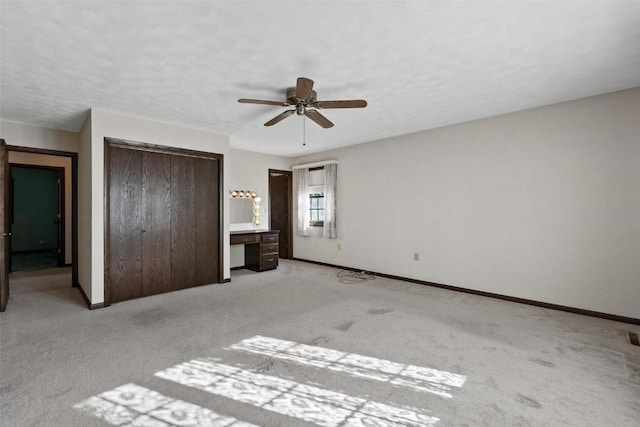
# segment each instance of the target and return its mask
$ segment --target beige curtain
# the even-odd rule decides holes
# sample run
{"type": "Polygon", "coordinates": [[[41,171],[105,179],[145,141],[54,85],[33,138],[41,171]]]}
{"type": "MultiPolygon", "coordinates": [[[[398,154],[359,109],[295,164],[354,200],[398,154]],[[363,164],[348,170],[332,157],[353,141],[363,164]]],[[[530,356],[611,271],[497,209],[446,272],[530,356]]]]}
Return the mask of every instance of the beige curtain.
{"type": "Polygon", "coordinates": [[[310,234],[309,226],[310,214],[308,182],[309,171],[307,167],[303,169],[294,169],[294,180],[297,186],[297,230],[296,232],[298,236],[309,236],[310,234]]]}
{"type": "Polygon", "coordinates": [[[337,172],[337,164],[329,164],[324,166],[325,182],[325,190],[324,194],[325,212],[323,231],[323,238],[337,238],[336,217],[336,208],[337,172]]]}

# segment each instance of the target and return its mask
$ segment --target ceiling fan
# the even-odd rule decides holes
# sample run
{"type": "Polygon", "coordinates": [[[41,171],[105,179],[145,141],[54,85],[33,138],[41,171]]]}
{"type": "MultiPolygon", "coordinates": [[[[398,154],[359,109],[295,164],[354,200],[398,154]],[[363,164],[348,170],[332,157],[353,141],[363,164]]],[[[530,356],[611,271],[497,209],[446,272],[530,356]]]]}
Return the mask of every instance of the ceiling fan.
{"type": "Polygon", "coordinates": [[[312,120],[324,128],[329,128],[335,125],[316,109],[347,108],[363,108],[367,106],[366,100],[344,100],[318,101],[316,91],[313,90],[313,80],[303,77],[298,77],[296,87],[287,88],[285,101],[273,101],[241,98],[237,100],[240,103],[245,103],[293,107],[293,109],[287,110],[263,124],[270,127],[295,113],[298,115],[305,116],[312,120]]]}

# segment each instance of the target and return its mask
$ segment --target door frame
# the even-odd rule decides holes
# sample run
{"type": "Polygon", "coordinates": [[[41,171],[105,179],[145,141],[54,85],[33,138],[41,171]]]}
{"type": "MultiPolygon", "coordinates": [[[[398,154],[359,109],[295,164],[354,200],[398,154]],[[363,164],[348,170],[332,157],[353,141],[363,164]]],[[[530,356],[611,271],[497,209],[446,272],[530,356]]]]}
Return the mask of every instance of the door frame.
{"type": "Polygon", "coordinates": [[[224,199],[223,195],[224,189],[224,156],[221,154],[152,144],[110,137],[104,137],[104,195],[103,199],[104,217],[104,307],[112,304],[111,293],[111,284],[109,268],[110,264],[110,199],[111,161],[111,147],[118,148],[167,154],[207,159],[217,159],[219,163],[218,172],[218,189],[219,219],[218,230],[219,234],[218,251],[218,283],[224,283],[224,199]]]}
{"type": "Polygon", "coordinates": [[[2,194],[0,201],[2,208],[0,211],[0,306],[0,312],[5,312],[10,293],[9,276],[10,244],[10,230],[8,218],[9,218],[8,212],[10,209],[9,186],[8,173],[9,175],[8,158],[8,151],[6,143],[4,139],[0,139],[0,190],[2,194]]]}
{"type": "MultiPolygon", "coordinates": [[[[72,181],[71,185],[72,201],[71,205],[72,213],[72,230],[71,234],[72,256],[71,266],[72,268],[72,287],[79,288],[78,275],[78,169],[78,153],[54,150],[26,147],[9,145],[7,147],[8,151],[20,152],[45,155],[71,158],[71,171],[72,181]]],[[[64,239],[64,233],[62,238],[64,239]]]]}
{"type": "Polygon", "coordinates": [[[58,172],[58,214],[60,215],[57,227],[58,239],[58,248],[57,261],[58,267],[64,267],[66,258],[66,240],[65,236],[66,230],[65,224],[66,220],[65,201],[65,167],[26,164],[22,163],[9,163],[9,167],[10,171],[9,176],[11,180],[10,199],[11,210],[9,214],[11,226],[13,224],[15,209],[14,199],[15,193],[13,183],[13,167],[33,169],[41,169],[54,170],[58,172]]]}
{"type": "MultiPolygon", "coordinates": [[[[78,190],[77,180],[78,174],[77,168],[78,162],[78,153],[55,150],[7,145],[5,139],[0,139],[1,148],[7,156],[3,165],[0,166],[4,170],[0,174],[0,183],[4,188],[8,190],[9,185],[8,154],[10,151],[66,157],[71,158],[72,190],[72,282],[71,286],[79,288],[78,277],[78,190]]],[[[2,271],[4,278],[0,278],[0,288],[5,288],[0,290],[0,309],[4,310],[7,304],[10,290],[9,276],[6,250],[4,250],[4,259],[0,259],[0,261],[5,263],[4,271],[2,271]]],[[[5,220],[8,218],[7,211],[10,207],[8,198],[9,194],[5,190],[5,199],[0,220],[5,220]]],[[[2,243],[3,247],[10,247],[6,238],[2,243]]]]}
{"type": "Polygon", "coordinates": [[[292,205],[293,201],[293,172],[290,170],[268,169],[269,196],[269,210],[270,208],[269,217],[271,222],[272,215],[271,210],[273,206],[271,202],[271,181],[272,173],[286,175],[289,183],[288,190],[288,194],[286,195],[287,205],[287,214],[288,218],[286,230],[288,244],[287,253],[287,259],[293,259],[293,209],[292,205]]]}

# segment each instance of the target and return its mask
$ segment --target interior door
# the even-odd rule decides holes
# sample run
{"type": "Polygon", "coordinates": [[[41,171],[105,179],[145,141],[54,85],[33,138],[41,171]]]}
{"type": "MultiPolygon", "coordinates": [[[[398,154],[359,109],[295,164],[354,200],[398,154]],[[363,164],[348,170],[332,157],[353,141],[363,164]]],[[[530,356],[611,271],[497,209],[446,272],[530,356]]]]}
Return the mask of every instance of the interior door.
{"type": "Polygon", "coordinates": [[[64,192],[64,168],[60,168],[58,171],[57,188],[57,199],[58,203],[57,210],[57,217],[55,222],[57,226],[58,238],[57,250],[58,256],[58,266],[65,266],[65,220],[64,203],[65,199],[64,192]]]}
{"type": "Polygon", "coordinates": [[[9,189],[9,175],[8,152],[5,141],[0,139],[0,203],[2,203],[2,209],[0,209],[0,238],[2,238],[2,244],[0,244],[0,311],[5,311],[9,296],[9,263],[11,251],[10,238],[11,237],[9,219],[10,206],[9,189]]]}
{"type": "Polygon", "coordinates": [[[269,196],[270,218],[270,229],[280,231],[279,236],[279,258],[291,259],[293,255],[291,241],[292,224],[291,211],[292,191],[291,187],[292,179],[292,171],[287,171],[269,170],[269,196]]]}

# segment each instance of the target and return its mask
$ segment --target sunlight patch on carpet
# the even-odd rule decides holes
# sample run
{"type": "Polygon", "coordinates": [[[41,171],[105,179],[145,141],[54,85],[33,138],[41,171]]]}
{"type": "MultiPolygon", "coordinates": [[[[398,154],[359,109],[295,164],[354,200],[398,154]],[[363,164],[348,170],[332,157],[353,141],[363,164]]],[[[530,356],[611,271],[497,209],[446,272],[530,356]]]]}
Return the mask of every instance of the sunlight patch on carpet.
{"type": "Polygon", "coordinates": [[[452,398],[451,387],[461,388],[466,380],[466,376],[430,368],[403,364],[387,360],[350,353],[278,339],[260,336],[255,336],[232,345],[229,349],[257,354],[297,364],[330,370],[347,374],[351,376],[385,382],[419,391],[429,392],[447,398],[452,398]]]}
{"type": "Polygon", "coordinates": [[[74,406],[75,408],[89,413],[96,417],[114,425],[129,427],[139,426],[152,427],[187,426],[210,427],[258,427],[253,424],[242,422],[230,417],[225,417],[210,410],[187,402],[165,396],[155,391],[130,383],[92,397],[74,406]]]}
{"type": "Polygon", "coordinates": [[[261,408],[270,411],[327,427],[397,426],[406,427],[422,427],[435,425],[439,419],[415,408],[397,407],[360,398],[272,376],[255,373],[244,369],[218,363],[216,359],[202,358],[180,364],[155,374],[161,378],[261,408]]]}

